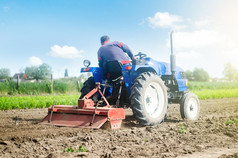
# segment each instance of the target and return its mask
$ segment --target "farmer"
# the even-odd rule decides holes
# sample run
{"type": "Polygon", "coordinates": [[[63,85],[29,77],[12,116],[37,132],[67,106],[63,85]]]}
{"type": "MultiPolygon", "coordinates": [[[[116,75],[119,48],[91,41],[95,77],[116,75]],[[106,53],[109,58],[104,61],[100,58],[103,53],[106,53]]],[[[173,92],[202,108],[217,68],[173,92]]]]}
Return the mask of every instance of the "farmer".
{"type": "Polygon", "coordinates": [[[101,46],[98,51],[98,56],[99,66],[103,68],[103,71],[107,78],[108,79],[115,79],[121,76],[122,76],[121,67],[125,64],[131,63],[131,60],[133,60],[133,55],[129,47],[121,42],[116,41],[110,42],[110,37],[105,35],[100,38],[101,42],[101,46]]]}

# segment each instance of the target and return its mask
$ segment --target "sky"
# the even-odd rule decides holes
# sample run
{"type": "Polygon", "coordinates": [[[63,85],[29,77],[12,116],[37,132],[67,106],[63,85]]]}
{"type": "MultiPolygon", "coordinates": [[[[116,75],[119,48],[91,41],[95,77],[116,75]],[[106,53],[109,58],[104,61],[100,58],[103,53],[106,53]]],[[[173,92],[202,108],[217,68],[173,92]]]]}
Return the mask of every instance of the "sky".
{"type": "Polygon", "coordinates": [[[108,35],[112,41],[116,40],[124,43],[131,49],[134,54],[141,52],[145,53],[150,57],[158,61],[169,62],[170,51],[169,34],[173,30],[174,53],[176,56],[176,64],[185,70],[194,70],[194,68],[202,68],[208,72],[211,77],[223,77],[224,65],[229,62],[238,69],[238,7],[238,0],[166,0],[99,0],[49,0],[45,1],[25,0],[21,1],[17,0],[0,0],[0,68],[9,68],[12,75],[19,72],[23,72],[26,67],[35,66],[46,63],[52,67],[54,78],[59,78],[64,76],[65,69],[68,69],[69,76],[79,76],[81,67],[83,67],[83,60],[89,59],[94,67],[98,65],[97,56],[97,52],[100,46],[100,37],[104,35],[108,35]]]}

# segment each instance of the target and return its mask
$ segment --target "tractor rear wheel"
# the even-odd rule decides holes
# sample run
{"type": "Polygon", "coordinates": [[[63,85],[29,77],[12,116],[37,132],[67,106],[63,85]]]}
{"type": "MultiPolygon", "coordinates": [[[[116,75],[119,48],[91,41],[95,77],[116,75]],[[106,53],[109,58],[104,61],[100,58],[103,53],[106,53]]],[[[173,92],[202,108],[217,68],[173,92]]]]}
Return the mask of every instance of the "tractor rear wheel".
{"type": "Polygon", "coordinates": [[[160,78],[160,77],[155,74],[151,72],[145,72],[138,76],[135,80],[133,85],[131,88],[131,97],[130,95],[131,106],[134,116],[139,122],[140,124],[145,125],[153,125],[161,123],[163,121],[167,111],[168,101],[167,94],[167,90],[165,86],[163,81],[160,78]]]}
{"type": "MultiPolygon", "coordinates": [[[[95,82],[93,77],[92,76],[90,77],[84,82],[83,87],[81,90],[81,95],[79,99],[81,99],[86,95],[93,89],[95,88],[95,82]]],[[[98,95],[96,92],[91,98],[92,99],[95,101],[97,101],[98,95]]]]}
{"type": "Polygon", "coordinates": [[[189,93],[185,93],[182,98],[180,102],[180,109],[181,117],[184,119],[193,120],[197,120],[199,118],[200,108],[200,103],[198,98],[194,93],[188,92],[189,93]]]}

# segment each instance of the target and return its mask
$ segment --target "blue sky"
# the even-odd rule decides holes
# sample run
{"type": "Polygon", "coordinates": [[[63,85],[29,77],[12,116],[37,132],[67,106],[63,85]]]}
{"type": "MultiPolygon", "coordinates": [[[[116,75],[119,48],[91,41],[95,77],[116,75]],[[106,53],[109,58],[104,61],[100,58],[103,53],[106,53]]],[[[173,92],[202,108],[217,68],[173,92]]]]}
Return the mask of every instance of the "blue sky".
{"type": "Polygon", "coordinates": [[[116,0],[112,1],[104,0],[54,0],[44,1],[26,0],[24,1],[0,0],[0,68],[9,68],[12,74],[23,71],[25,67],[45,63],[49,64],[52,67],[55,78],[63,77],[65,68],[67,68],[70,76],[79,76],[83,59],[90,59],[93,66],[97,66],[97,51],[100,46],[99,38],[103,35],[109,35],[111,39],[120,41],[128,45],[134,54],[140,51],[146,53],[151,57],[161,61],[169,62],[169,32],[174,29],[174,51],[177,57],[177,65],[186,70],[192,70],[196,67],[203,68],[213,77],[221,77],[225,62],[230,62],[238,69],[238,52],[237,39],[238,33],[237,29],[238,23],[237,12],[238,3],[234,0],[179,0],[181,1],[171,0],[166,1],[158,0],[116,0]]]}

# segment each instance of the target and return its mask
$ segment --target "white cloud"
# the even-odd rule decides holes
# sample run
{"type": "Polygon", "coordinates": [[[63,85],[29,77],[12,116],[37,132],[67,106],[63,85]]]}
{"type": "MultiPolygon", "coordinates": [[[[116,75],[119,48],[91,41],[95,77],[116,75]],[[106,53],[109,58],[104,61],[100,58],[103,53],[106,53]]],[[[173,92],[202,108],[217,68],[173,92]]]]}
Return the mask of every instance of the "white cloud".
{"type": "Polygon", "coordinates": [[[81,53],[85,52],[83,50],[79,50],[76,48],[72,46],[68,46],[66,45],[62,47],[58,46],[60,45],[55,45],[51,47],[51,51],[50,54],[49,52],[50,56],[58,58],[65,58],[70,59],[79,58],[81,57],[81,53]]]}
{"type": "MultiPolygon", "coordinates": [[[[224,63],[229,62],[233,63],[233,65],[237,66],[236,61],[238,57],[238,48],[229,36],[220,32],[213,30],[198,30],[190,32],[175,32],[173,41],[174,43],[175,53],[177,57],[178,65],[185,69],[185,70],[189,69],[191,70],[196,67],[201,67],[205,69],[212,77],[222,77],[222,72],[224,63]]],[[[168,44],[169,46],[169,39],[168,44]]]]}
{"type": "MultiPolygon", "coordinates": [[[[174,52],[177,57],[177,65],[185,69],[189,69],[191,70],[196,67],[201,67],[205,69],[213,77],[222,77],[223,66],[226,62],[230,62],[238,68],[238,45],[237,47],[238,39],[237,41],[238,32],[236,28],[238,27],[238,20],[233,16],[238,13],[237,9],[233,3],[224,3],[228,5],[218,12],[217,11],[215,15],[209,14],[204,17],[200,17],[197,19],[193,19],[170,14],[166,12],[164,13],[158,12],[152,17],[148,17],[148,21],[151,28],[168,28],[174,30],[173,38],[173,42],[174,52]]],[[[171,40],[167,39],[167,46],[170,47],[170,41],[171,40]]]]}
{"type": "MultiPolygon", "coordinates": [[[[178,50],[191,49],[199,49],[207,47],[214,46],[218,44],[225,44],[225,37],[217,32],[218,31],[208,30],[195,30],[197,31],[187,32],[175,32],[173,37],[174,47],[174,48],[178,50]]],[[[169,42],[168,40],[168,44],[169,46],[169,42]]]]}
{"type": "Polygon", "coordinates": [[[183,51],[174,53],[176,54],[176,62],[177,66],[179,66],[185,70],[192,70],[196,67],[201,67],[201,64],[198,64],[197,60],[198,61],[204,60],[202,59],[204,58],[203,54],[200,53],[202,52],[197,52],[193,50],[189,50],[187,51],[183,51]]]}
{"type": "Polygon", "coordinates": [[[211,22],[211,20],[209,19],[201,19],[203,20],[198,20],[193,22],[193,25],[198,28],[203,28],[209,26],[210,26],[211,22]]]}
{"type": "Polygon", "coordinates": [[[41,65],[43,63],[41,59],[37,57],[33,56],[29,58],[29,61],[31,65],[36,66],[41,65]]]}
{"type": "Polygon", "coordinates": [[[177,24],[183,22],[183,18],[179,16],[175,15],[171,15],[167,12],[158,12],[153,16],[155,17],[148,17],[148,20],[151,27],[154,28],[160,27],[165,28],[170,28],[179,29],[187,27],[184,25],[182,25],[177,24]]]}
{"type": "Polygon", "coordinates": [[[200,56],[200,54],[192,50],[191,51],[185,52],[178,52],[176,56],[178,57],[176,58],[183,59],[187,59],[185,60],[192,59],[198,59],[200,56]]]}
{"type": "Polygon", "coordinates": [[[237,63],[238,55],[238,47],[234,47],[236,48],[227,49],[222,51],[221,57],[224,62],[231,62],[232,64],[238,68],[238,61],[237,63]]]}

